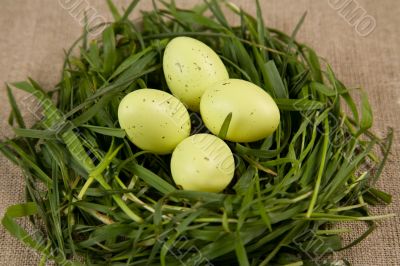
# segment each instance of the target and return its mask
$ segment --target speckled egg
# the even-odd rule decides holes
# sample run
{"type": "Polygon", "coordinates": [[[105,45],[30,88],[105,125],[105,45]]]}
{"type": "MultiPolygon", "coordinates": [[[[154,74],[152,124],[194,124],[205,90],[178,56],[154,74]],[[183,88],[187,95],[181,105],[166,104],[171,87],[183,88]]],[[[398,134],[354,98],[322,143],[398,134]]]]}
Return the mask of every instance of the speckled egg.
{"type": "Polygon", "coordinates": [[[124,97],[120,103],[118,111],[118,117],[121,128],[125,130],[128,137],[136,146],[143,150],[147,150],[159,154],[166,154],[171,153],[176,146],[184,139],[190,135],[191,124],[188,112],[184,105],[176,98],[170,94],[163,91],[152,89],[140,89],[130,93],[124,97]]]}
{"type": "Polygon", "coordinates": [[[201,97],[205,91],[211,85],[216,82],[230,78],[225,66],[217,54],[208,46],[202,42],[190,37],[178,37],[171,40],[168,44],[165,50],[163,60],[163,68],[165,77],[169,88],[174,95],[184,103],[187,107],[193,111],[199,111],[199,106],[201,97]]]}
{"type": "Polygon", "coordinates": [[[172,155],[171,162],[171,170],[172,176],[176,184],[186,190],[210,192],[220,192],[228,186],[234,175],[235,164],[232,152],[226,143],[216,136],[209,134],[195,134],[184,140],[177,146],[172,155]]]}
{"type": "Polygon", "coordinates": [[[260,140],[272,134],[278,127],[280,120],[280,113],[277,105],[270,95],[261,88],[250,82],[237,79],[229,79],[215,84],[208,89],[202,97],[200,106],[202,118],[207,128],[214,134],[218,134],[224,121],[230,112],[232,117],[225,139],[234,142],[251,142],[260,140]]]}

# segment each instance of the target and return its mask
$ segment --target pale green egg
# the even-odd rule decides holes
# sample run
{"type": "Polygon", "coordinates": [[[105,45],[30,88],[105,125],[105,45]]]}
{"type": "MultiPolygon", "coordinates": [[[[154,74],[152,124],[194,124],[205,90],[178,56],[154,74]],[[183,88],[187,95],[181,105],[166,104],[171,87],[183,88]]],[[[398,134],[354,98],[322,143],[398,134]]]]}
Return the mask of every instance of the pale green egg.
{"type": "Polygon", "coordinates": [[[205,92],[201,100],[200,108],[202,118],[207,128],[214,134],[218,134],[226,117],[232,112],[232,117],[227,134],[225,139],[234,142],[251,142],[260,140],[271,135],[278,127],[280,120],[280,113],[277,105],[270,95],[261,88],[250,82],[237,79],[229,79],[213,85],[205,92]]]}
{"type": "Polygon", "coordinates": [[[233,154],[227,144],[219,138],[210,134],[197,134],[185,139],[177,146],[172,155],[171,162],[171,168],[172,176],[176,184],[186,190],[210,192],[220,192],[228,186],[232,179],[234,174],[235,166],[233,154]]]}
{"type": "Polygon", "coordinates": [[[174,96],[181,100],[190,110],[198,112],[201,96],[213,83],[230,78],[225,66],[217,54],[208,46],[202,42],[190,37],[177,37],[169,42],[165,50],[163,60],[163,67],[165,78],[169,88],[174,96]]]}
{"type": "Polygon", "coordinates": [[[120,103],[118,110],[118,117],[121,128],[125,130],[128,137],[136,146],[143,150],[147,150],[159,154],[167,154],[172,152],[173,150],[181,141],[189,136],[191,127],[189,114],[184,105],[176,98],[170,94],[163,91],[152,89],[140,89],[130,93],[124,97],[120,103]]]}

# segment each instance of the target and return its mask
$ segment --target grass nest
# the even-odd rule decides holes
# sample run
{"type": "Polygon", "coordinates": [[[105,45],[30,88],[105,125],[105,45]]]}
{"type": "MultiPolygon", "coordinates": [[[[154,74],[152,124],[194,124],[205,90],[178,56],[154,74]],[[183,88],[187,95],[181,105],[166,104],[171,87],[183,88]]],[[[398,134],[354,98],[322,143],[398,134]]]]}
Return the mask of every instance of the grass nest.
{"type": "MultiPolygon", "coordinates": [[[[245,265],[321,265],[320,257],[353,246],[375,229],[375,220],[390,217],[391,214],[375,216],[370,212],[370,205],[390,202],[391,196],[373,187],[388,157],[393,133],[390,129],[386,138],[379,138],[371,132],[372,112],[364,90],[347,88],[335,75],[329,64],[306,45],[296,41],[296,35],[305,17],[304,15],[291,35],[265,26],[259,3],[255,17],[227,2],[222,3],[241,21],[236,27],[229,24],[221,8],[221,1],[210,0],[190,10],[180,9],[172,2],[158,1],[151,12],[142,12],[141,26],[127,18],[139,1],[133,1],[123,14],[108,0],[115,21],[87,30],[67,52],[60,82],[51,90],[44,90],[33,80],[11,83],[7,88],[12,110],[9,121],[17,136],[2,141],[0,147],[2,153],[21,168],[26,182],[26,203],[9,207],[2,221],[4,227],[13,235],[43,255],[42,263],[49,259],[61,265],[245,265]],[[281,112],[281,125],[272,136],[254,143],[227,143],[234,154],[236,167],[234,180],[221,194],[179,190],[173,183],[169,167],[170,155],[161,156],[140,150],[128,141],[118,124],[117,112],[120,99],[133,90],[149,87],[169,92],[162,69],[163,52],[169,40],[177,36],[190,36],[204,42],[217,52],[227,67],[230,77],[248,80],[264,89],[274,98],[281,112]],[[367,223],[368,229],[348,245],[343,245],[340,235],[350,230],[336,225],[344,221],[367,223]],[[37,114],[39,109],[42,116],[31,128],[27,128],[19,108],[22,103],[37,114]],[[32,235],[16,222],[19,217],[29,217],[35,228],[42,228],[32,235]],[[21,89],[29,94],[21,103],[16,103],[12,89],[21,89]],[[102,28],[98,38],[90,39],[90,32],[102,28]],[[357,93],[361,100],[358,104],[352,99],[357,93]]],[[[206,131],[198,115],[191,113],[193,127],[197,133],[206,131]]]]}

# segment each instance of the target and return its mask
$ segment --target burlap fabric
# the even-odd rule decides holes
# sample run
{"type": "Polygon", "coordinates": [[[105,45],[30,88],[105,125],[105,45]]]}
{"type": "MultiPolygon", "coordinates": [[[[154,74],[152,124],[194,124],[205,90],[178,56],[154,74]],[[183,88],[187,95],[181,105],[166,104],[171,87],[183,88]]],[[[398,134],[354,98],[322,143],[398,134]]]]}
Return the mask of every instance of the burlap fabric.
{"type": "MultiPolygon", "coordinates": [[[[400,128],[400,1],[394,0],[374,1],[370,0],[261,0],[268,25],[290,32],[294,27],[304,11],[308,9],[308,16],[298,35],[301,41],[308,43],[330,62],[340,78],[351,86],[363,86],[369,93],[375,116],[375,129],[378,134],[383,134],[389,126],[395,128],[396,134],[400,128]],[[346,6],[338,9],[344,2],[348,2],[347,11],[354,11],[357,5],[361,14],[357,22],[357,17],[352,21],[344,15],[346,6]],[[368,23],[376,22],[376,29],[369,34],[368,23]]],[[[0,0],[0,91],[1,137],[11,136],[12,132],[6,122],[10,109],[7,103],[3,82],[21,80],[29,76],[37,80],[47,88],[51,88],[58,80],[63,57],[63,48],[67,48],[81,34],[80,15],[76,13],[85,8],[105,18],[110,18],[104,1],[86,0],[37,0],[33,1],[19,0],[0,0]],[[79,10],[70,8],[73,3],[81,5],[79,10]]],[[[400,217],[380,222],[380,227],[365,241],[350,250],[337,254],[348,259],[355,265],[400,265],[400,217]]],[[[3,157],[0,157],[0,216],[3,216],[6,206],[23,201],[23,179],[20,171],[3,157]]],[[[396,135],[392,155],[379,183],[379,187],[392,194],[394,201],[391,206],[376,208],[375,213],[400,213],[399,193],[400,189],[399,173],[400,141],[396,135]]],[[[12,238],[0,226],[0,265],[37,265],[39,257],[12,238]]],[[[253,0],[232,1],[254,14],[255,8],[253,0]]],[[[190,6],[200,0],[176,1],[183,6],[190,6]]],[[[151,1],[143,1],[139,6],[143,9],[151,9],[151,1]]],[[[114,0],[120,6],[127,6],[130,0],[121,1],[114,0]]],[[[17,93],[17,99],[23,97],[23,93],[17,93]]],[[[136,12],[132,17],[138,17],[140,12],[136,12]]]]}

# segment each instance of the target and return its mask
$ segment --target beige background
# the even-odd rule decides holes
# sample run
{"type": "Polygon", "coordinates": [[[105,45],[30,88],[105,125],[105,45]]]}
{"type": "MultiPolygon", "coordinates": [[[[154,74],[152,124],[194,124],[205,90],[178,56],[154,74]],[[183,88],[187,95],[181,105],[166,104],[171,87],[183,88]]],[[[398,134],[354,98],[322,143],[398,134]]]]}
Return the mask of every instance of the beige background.
{"type": "MultiPolygon", "coordinates": [[[[369,93],[375,113],[375,130],[381,135],[387,127],[394,127],[397,133],[400,127],[400,1],[396,0],[349,0],[357,3],[377,20],[376,30],[367,37],[361,37],[352,26],[328,4],[339,0],[260,0],[268,25],[290,32],[304,11],[308,9],[308,16],[298,36],[303,41],[316,48],[317,52],[330,61],[339,76],[350,86],[363,86],[369,93]]],[[[62,8],[59,2],[69,2],[64,0],[0,0],[0,94],[1,138],[12,135],[6,121],[10,109],[7,103],[3,82],[21,80],[29,76],[37,80],[47,88],[51,88],[58,80],[63,56],[63,48],[67,48],[81,33],[81,25],[68,11],[62,8]]],[[[396,213],[399,217],[381,222],[379,228],[366,241],[354,248],[338,255],[346,257],[355,265],[400,265],[400,206],[399,197],[400,185],[399,176],[400,140],[396,136],[392,155],[378,187],[394,195],[394,202],[390,207],[376,209],[376,213],[396,213]]],[[[0,217],[4,214],[5,209],[8,205],[23,201],[22,178],[21,173],[3,157],[0,157],[0,217]]],[[[38,258],[35,253],[26,249],[0,228],[0,265],[37,265],[38,258]]],[[[85,1],[104,17],[109,17],[104,1],[85,1]]],[[[253,0],[237,0],[236,3],[254,14],[255,9],[253,0]]],[[[176,1],[185,7],[201,1],[181,1],[176,1]]],[[[143,0],[139,6],[149,9],[151,1],[143,0]]],[[[114,0],[120,6],[127,6],[129,0],[122,1],[114,0]]],[[[138,17],[137,11],[132,17],[138,17]]],[[[18,94],[19,99],[24,95],[18,94]]]]}

